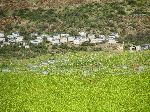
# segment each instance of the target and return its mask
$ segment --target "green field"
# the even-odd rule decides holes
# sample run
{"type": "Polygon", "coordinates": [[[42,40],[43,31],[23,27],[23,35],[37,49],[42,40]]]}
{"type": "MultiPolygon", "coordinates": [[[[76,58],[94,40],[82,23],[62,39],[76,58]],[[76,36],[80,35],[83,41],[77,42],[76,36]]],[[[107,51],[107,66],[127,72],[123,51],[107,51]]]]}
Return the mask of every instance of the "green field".
{"type": "Polygon", "coordinates": [[[150,51],[146,51],[142,52],[136,52],[132,53],[126,52],[121,53],[111,52],[69,52],[65,54],[57,54],[53,56],[49,54],[45,55],[35,58],[30,59],[18,60],[14,58],[5,60],[0,59],[0,66],[1,70],[0,75],[0,112],[149,112],[150,108],[150,100],[149,102],[150,94],[150,51]]]}

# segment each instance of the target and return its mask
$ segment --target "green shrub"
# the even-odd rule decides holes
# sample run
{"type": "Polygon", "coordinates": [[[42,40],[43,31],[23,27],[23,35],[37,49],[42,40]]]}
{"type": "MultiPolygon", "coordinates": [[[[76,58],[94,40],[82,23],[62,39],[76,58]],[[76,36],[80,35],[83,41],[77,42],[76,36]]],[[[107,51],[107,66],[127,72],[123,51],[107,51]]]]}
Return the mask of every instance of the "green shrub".
{"type": "Polygon", "coordinates": [[[59,47],[59,48],[68,50],[69,48],[67,44],[61,44],[59,47]]]}
{"type": "Polygon", "coordinates": [[[80,45],[83,46],[92,46],[94,45],[89,42],[84,42],[80,45]]]}
{"type": "Polygon", "coordinates": [[[52,49],[57,49],[58,47],[58,45],[52,45],[52,49]]]}
{"type": "Polygon", "coordinates": [[[73,46],[69,48],[71,49],[69,50],[74,51],[87,51],[87,47],[83,46],[73,46]]]}
{"type": "Polygon", "coordinates": [[[102,51],[102,48],[100,47],[95,47],[94,46],[93,51],[102,51]]]}
{"type": "Polygon", "coordinates": [[[127,4],[131,5],[135,5],[136,4],[136,0],[126,0],[127,4]]]}
{"type": "Polygon", "coordinates": [[[2,18],[6,16],[4,11],[0,9],[0,18],[2,18]]]}

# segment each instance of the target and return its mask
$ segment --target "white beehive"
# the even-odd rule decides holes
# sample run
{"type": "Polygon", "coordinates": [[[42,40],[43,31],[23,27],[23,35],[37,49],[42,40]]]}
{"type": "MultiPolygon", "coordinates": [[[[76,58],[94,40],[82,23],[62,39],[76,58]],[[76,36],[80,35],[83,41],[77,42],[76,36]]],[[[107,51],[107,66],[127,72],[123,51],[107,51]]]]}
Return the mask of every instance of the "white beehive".
{"type": "Polygon", "coordinates": [[[21,35],[17,32],[13,32],[12,35],[15,37],[17,37],[21,35]]]}
{"type": "Polygon", "coordinates": [[[113,39],[109,39],[108,42],[110,44],[114,44],[118,42],[119,41],[117,41],[113,39]]]}
{"type": "Polygon", "coordinates": [[[141,51],[142,50],[140,45],[136,46],[136,51],[141,51]]]}
{"type": "Polygon", "coordinates": [[[18,43],[19,42],[23,42],[24,37],[22,36],[18,36],[20,37],[17,37],[15,41],[18,43]]]}
{"type": "Polygon", "coordinates": [[[0,38],[0,42],[4,42],[5,40],[5,38],[0,38]]]}
{"type": "Polygon", "coordinates": [[[99,37],[101,41],[105,41],[106,39],[105,35],[99,35],[99,37]]]}
{"type": "Polygon", "coordinates": [[[70,35],[68,34],[61,34],[61,37],[68,37],[70,35]]]}
{"type": "Polygon", "coordinates": [[[86,33],[84,32],[79,32],[79,35],[83,37],[86,37],[86,33]]]}
{"type": "Polygon", "coordinates": [[[0,33],[0,38],[3,38],[5,36],[4,33],[0,33]]]}
{"type": "Polygon", "coordinates": [[[60,44],[60,40],[58,39],[53,39],[52,42],[53,45],[57,44],[58,46],[60,44]]]}
{"type": "Polygon", "coordinates": [[[89,38],[82,38],[81,41],[84,42],[89,42],[90,41],[89,38]]]}
{"type": "Polygon", "coordinates": [[[40,36],[36,37],[36,38],[40,40],[44,39],[40,36]]]}
{"type": "Polygon", "coordinates": [[[25,45],[25,49],[29,49],[31,47],[29,45],[25,45]]]}
{"type": "Polygon", "coordinates": [[[55,39],[60,39],[61,36],[59,34],[52,37],[55,39]]]}
{"type": "Polygon", "coordinates": [[[54,37],[47,37],[47,41],[50,42],[52,42],[53,38],[54,37]]]}
{"type": "Polygon", "coordinates": [[[76,45],[78,45],[82,44],[82,41],[80,39],[76,39],[72,42],[76,45]]]}
{"type": "Polygon", "coordinates": [[[33,40],[30,40],[31,45],[32,44],[37,45],[43,42],[43,40],[37,39],[33,40]]]}
{"type": "Polygon", "coordinates": [[[60,39],[60,42],[63,43],[67,43],[68,41],[69,40],[65,37],[64,37],[60,39]]]}
{"type": "Polygon", "coordinates": [[[93,34],[89,34],[88,37],[89,39],[93,39],[97,37],[93,34]]]}
{"type": "Polygon", "coordinates": [[[103,41],[99,38],[94,38],[96,39],[91,39],[90,43],[96,44],[97,43],[101,43],[103,41]]]}
{"type": "Polygon", "coordinates": [[[7,35],[7,38],[10,39],[14,38],[14,36],[12,35],[7,35]]]}
{"type": "Polygon", "coordinates": [[[69,38],[68,36],[68,41],[71,42],[73,42],[75,38],[76,37],[71,36],[69,38]]]}

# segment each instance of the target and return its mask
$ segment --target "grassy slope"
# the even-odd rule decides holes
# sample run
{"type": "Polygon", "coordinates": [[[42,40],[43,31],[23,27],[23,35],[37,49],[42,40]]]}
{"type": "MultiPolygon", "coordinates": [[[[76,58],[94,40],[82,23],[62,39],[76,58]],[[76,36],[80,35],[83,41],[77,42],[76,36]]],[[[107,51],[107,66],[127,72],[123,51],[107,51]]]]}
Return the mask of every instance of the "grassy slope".
{"type": "MultiPolygon", "coordinates": [[[[73,112],[71,111],[80,112],[87,112],[89,111],[94,112],[98,112],[102,111],[107,112],[119,112],[121,111],[126,112],[130,111],[131,112],[149,112],[149,100],[150,88],[149,84],[150,78],[149,61],[149,51],[145,52],[139,53],[126,53],[128,52],[118,54],[114,53],[94,52],[90,53],[88,52],[68,53],[64,55],[58,54],[55,59],[61,59],[65,57],[70,60],[71,65],[69,64],[63,64],[57,63],[47,68],[54,69],[48,76],[41,75],[40,73],[36,74],[35,72],[25,72],[25,71],[13,73],[0,73],[0,111],[3,112],[7,111],[10,112],[25,112],[23,111],[32,112],[47,112],[51,111],[56,112],[73,112]],[[88,68],[97,69],[93,65],[97,63],[101,63],[104,65],[104,69],[99,69],[98,72],[91,72],[91,74],[87,76],[83,76],[82,72],[84,69],[83,65],[88,68]],[[134,64],[138,64],[141,66],[146,66],[149,68],[142,72],[138,72],[134,71],[132,67],[134,64]],[[124,70],[121,68],[115,68],[122,65],[126,65],[130,68],[128,70],[124,70]],[[129,70],[129,74],[120,75],[129,70]],[[57,66],[58,70],[53,68],[56,68],[53,66],[57,66]]],[[[24,60],[20,61],[12,60],[17,63],[12,64],[13,68],[15,66],[22,70],[23,70],[27,62],[35,64],[48,59],[51,56],[47,55],[47,56],[38,57],[34,59],[24,60]]]]}

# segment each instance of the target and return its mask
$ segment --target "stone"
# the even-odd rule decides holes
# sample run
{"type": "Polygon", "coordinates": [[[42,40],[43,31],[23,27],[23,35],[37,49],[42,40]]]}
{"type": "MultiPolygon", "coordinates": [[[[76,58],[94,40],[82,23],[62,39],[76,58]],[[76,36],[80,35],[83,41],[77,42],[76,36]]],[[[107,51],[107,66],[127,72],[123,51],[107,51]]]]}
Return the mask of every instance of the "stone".
{"type": "Polygon", "coordinates": [[[47,75],[49,74],[49,72],[45,70],[46,71],[42,71],[42,74],[47,75]]]}
{"type": "Polygon", "coordinates": [[[9,68],[2,68],[2,70],[0,71],[5,72],[10,72],[9,68]]]}
{"type": "Polygon", "coordinates": [[[54,59],[50,59],[49,61],[48,59],[48,63],[52,63],[51,64],[55,63],[55,60],[54,59]]]}
{"type": "Polygon", "coordinates": [[[122,66],[123,69],[127,69],[128,67],[125,65],[122,66]]]}

